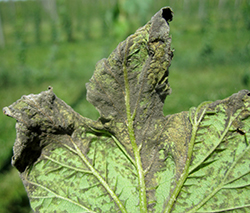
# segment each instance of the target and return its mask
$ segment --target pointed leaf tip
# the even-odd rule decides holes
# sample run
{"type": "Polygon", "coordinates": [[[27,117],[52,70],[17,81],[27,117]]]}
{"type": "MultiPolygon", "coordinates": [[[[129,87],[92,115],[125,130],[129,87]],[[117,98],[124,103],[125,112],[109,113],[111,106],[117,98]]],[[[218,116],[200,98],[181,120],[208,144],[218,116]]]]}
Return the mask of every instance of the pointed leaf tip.
{"type": "Polygon", "coordinates": [[[103,59],[97,63],[95,72],[87,86],[87,100],[95,106],[100,113],[102,119],[107,120],[115,119],[123,121],[126,109],[125,98],[129,95],[130,111],[139,114],[145,114],[146,110],[150,115],[153,107],[155,112],[162,115],[162,109],[165,98],[171,91],[168,81],[169,69],[173,55],[171,48],[171,38],[169,34],[170,29],[168,23],[172,18],[172,10],[168,7],[162,9],[152,17],[152,19],[143,27],[137,30],[134,34],[130,36],[124,41],[120,43],[107,59],[103,59]],[[126,88],[126,81],[128,81],[128,88],[126,88]]]}

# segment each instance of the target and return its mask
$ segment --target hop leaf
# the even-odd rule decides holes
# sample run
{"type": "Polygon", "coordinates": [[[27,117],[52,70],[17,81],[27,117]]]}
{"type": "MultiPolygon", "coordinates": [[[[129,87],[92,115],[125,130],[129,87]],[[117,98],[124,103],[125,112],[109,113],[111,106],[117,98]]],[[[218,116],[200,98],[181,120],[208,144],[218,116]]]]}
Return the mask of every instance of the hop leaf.
{"type": "Polygon", "coordinates": [[[171,91],[168,80],[169,68],[173,54],[170,46],[169,23],[172,19],[172,11],[168,7],[162,9],[144,26],[118,45],[108,58],[98,62],[94,74],[87,86],[87,99],[100,111],[100,119],[93,121],[78,114],[54,94],[52,88],[37,95],[24,96],[12,105],[4,108],[4,113],[17,120],[16,128],[17,133],[12,164],[18,169],[30,200],[31,206],[35,212],[172,212],[202,212],[247,211],[250,207],[250,148],[249,144],[250,130],[250,91],[243,90],[223,100],[203,103],[196,108],[192,108],[187,112],[164,116],[162,110],[165,98],[171,91]]]}

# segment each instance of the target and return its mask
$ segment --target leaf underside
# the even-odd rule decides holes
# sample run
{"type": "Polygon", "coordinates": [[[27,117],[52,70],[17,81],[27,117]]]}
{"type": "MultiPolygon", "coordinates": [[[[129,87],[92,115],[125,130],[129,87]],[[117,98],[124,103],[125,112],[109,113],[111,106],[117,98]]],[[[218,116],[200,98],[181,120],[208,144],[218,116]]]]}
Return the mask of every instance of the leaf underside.
{"type": "Polygon", "coordinates": [[[52,88],[37,95],[24,96],[10,106],[3,109],[5,114],[17,120],[16,127],[17,132],[12,163],[18,170],[29,197],[31,206],[35,212],[178,212],[248,212],[250,208],[250,148],[249,144],[250,132],[250,91],[243,90],[223,100],[203,103],[196,108],[192,108],[187,112],[164,116],[162,110],[165,98],[171,91],[168,81],[168,71],[173,55],[170,45],[169,23],[172,19],[172,11],[168,7],[162,9],[144,26],[118,45],[108,58],[98,62],[93,76],[87,86],[87,99],[99,110],[100,118],[96,121],[82,117],[54,94],[52,88]]]}

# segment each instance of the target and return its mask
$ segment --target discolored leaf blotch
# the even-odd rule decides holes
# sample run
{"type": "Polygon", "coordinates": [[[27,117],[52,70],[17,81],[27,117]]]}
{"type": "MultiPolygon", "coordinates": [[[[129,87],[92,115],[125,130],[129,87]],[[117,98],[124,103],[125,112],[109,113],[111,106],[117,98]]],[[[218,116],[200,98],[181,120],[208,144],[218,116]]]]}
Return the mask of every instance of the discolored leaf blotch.
{"type": "Polygon", "coordinates": [[[172,10],[167,7],[161,9],[148,23],[118,45],[107,59],[103,59],[97,63],[95,72],[87,85],[87,99],[96,107],[101,115],[97,122],[81,116],[54,94],[52,88],[37,95],[24,96],[19,100],[3,110],[5,114],[17,120],[16,128],[17,134],[12,163],[18,170],[29,197],[32,209],[36,212],[157,212],[212,212],[235,211],[246,212],[250,207],[249,191],[250,179],[250,153],[249,149],[250,125],[250,92],[243,90],[223,100],[203,103],[199,106],[186,112],[165,116],[162,111],[165,98],[171,91],[168,80],[169,69],[173,55],[171,48],[171,38],[169,34],[169,23],[172,19],[172,10]]]}

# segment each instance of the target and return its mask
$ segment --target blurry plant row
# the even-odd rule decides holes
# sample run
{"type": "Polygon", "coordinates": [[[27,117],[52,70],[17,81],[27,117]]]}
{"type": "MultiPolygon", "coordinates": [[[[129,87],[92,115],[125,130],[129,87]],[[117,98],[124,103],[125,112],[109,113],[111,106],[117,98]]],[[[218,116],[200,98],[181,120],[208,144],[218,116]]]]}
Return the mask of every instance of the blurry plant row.
{"type": "MultiPolygon", "coordinates": [[[[36,1],[14,1],[0,2],[0,44],[5,53],[4,59],[2,56],[0,71],[0,86],[5,87],[11,85],[35,82],[35,83],[58,78],[58,76],[68,78],[68,76],[62,75],[62,70],[55,63],[63,57],[60,44],[65,43],[74,43],[78,42],[103,39],[108,38],[111,42],[115,38],[117,41],[124,38],[138,26],[144,24],[149,7],[151,0],[138,1],[94,0],[73,1],[61,0],[38,0],[36,1]],[[36,54],[36,49],[43,49],[44,51],[36,54]],[[6,56],[10,59],[4,60],[6,56]],[[38,58],[34,57],[40,57],[40,64],[38,58]]],[[[70,61],[71,65],[76,63],[76,56],[73,50],[67,56],[67,61],[70,61]]],[[[79,78],[78,71],[70,75],[79,78]]]]}
{"type": "MultiPolygon", "coordinates": [[[[206,62],[212,58],[220,62],[228,58],[224,53],[217,55],[214,54],[214,39],[217,35],[215,30],[229,28],[235,29],[239,22],[242,23],[239,27],[250,30],[250,3],[246,0],[241,0],[230,1],[226,0],[210,1],[192,1],[188,0],[178,1],[171,0],[167,1],[163,0],[84,0],[80,1],[58,0],[39,0],[35,1],[12,1],[0,2],[0,47],[5,50],[5,55],[9,53],[12,61],[10,66],[10,62],[2,59],[0,69],[0,87],[21,83],[38,82],[46,80],[56,79],[62,71],[53,64],[60,58],[60,43],[84,42],[92,40],[102,40],[103,43],[107,42],[107,47],[103,56],[107,56],[117,43],[125,38],[136,30],[140,26],[144,25],[154,13],[164,6],[169,5],[176,11],[181,11],[177,18],[179,22],[175,21],[175,27],[179,24],[188,26],[186,28],[182,26],[183,34],[191,26],[198,27],[201,35],[204,35],[204,41],[200,50],[199,55],[202,61],[206,62]],[[38,60],[32,57],[33,48],[40,45],[49,48],[45,57],[38,54],[33,56],[39,57],[42,65],[31,63],[38,60]],[[15,71],[9,72],[13,66],[19,67],[15,71]],[[212,8],[215,10],[210,12],[208,8],[212,8]],[[15,50],[15,56],[13,56],[13,47],[15,50]],[[217,13],[216,17],[213,13],[217,13]]],[[[245,49],[238,54],[239,57],[230,57],[238,59],[249,58],[250,41],[245,49]]],[[[74,64],[76,59],[74,52],[69,52],[67,60],[74,64]]],[[[184,63],[191,63],[188,57],[184,63]]],[[[171,30],[173,35],[177,32],[172,28],[171,30]]],[[[76,71],[75,78],[79,77],[76,71]]]]}

